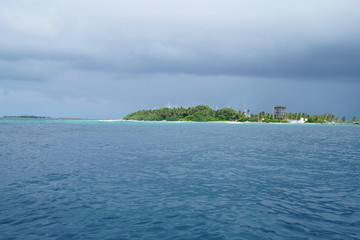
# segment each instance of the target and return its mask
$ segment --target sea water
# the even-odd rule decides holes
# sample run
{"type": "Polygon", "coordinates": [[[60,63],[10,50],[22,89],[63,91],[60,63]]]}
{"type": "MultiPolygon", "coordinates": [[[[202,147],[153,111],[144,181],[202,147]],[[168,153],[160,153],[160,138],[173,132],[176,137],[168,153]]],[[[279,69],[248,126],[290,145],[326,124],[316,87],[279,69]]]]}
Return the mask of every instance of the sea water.
{"type": "Polygon", "coordinates": [[[0,120],[0,239],[254,239],[360,239],[360,126],[268,124],[185,123],[100,121],[88,120],[0,120]]]}

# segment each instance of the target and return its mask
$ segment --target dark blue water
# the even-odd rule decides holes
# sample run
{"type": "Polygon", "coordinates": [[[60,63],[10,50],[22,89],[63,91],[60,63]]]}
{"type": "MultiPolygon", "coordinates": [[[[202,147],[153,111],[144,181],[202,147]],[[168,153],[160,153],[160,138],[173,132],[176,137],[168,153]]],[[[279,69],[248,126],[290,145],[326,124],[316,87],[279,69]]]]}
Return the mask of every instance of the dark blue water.
{"type": "Polygon", "coordinates": [[[0,120],[0,239],[360,239],[360,126],[353,126],[196,123],[138,123],[83,121],[32,121],[0,120]]]}

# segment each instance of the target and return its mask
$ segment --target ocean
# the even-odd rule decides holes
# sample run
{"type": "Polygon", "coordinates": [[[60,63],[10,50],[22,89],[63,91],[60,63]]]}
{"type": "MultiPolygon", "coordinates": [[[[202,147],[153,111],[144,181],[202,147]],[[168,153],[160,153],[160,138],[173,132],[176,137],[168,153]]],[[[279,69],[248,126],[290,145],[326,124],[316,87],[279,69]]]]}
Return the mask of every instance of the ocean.
{"type": "Polygon", "coordinates": [[[83,120],[4,120],[0,121],[0,239],[161,239],[327,239],[360,239],[360,126],[346,126],[299,124],[258,124],[138,122],[83,120]]]}

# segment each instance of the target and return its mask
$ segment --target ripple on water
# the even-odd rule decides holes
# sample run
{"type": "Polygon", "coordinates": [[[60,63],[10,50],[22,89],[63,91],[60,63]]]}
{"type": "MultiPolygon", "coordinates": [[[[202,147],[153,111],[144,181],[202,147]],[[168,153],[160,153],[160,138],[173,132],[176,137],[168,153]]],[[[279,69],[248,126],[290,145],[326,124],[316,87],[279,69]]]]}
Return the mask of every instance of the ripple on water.
{"type": "Polygon", "coordinates": [[[36,122],[31,124],[0,124],[0,149],[2,169],[0,176],[0,239],[360,239],[360,194],[358,185],[360,181],[359,142],[359,128],[349,128],[322,126],[244,125],[236,124],[179,124],[93,123],[69,124],[36,122]]]}

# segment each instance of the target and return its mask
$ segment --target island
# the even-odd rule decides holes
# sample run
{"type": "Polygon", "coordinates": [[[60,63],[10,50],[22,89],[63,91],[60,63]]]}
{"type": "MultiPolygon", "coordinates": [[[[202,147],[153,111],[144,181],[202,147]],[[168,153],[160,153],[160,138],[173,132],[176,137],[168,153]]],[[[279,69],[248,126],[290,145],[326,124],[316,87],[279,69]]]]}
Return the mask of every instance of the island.
{"type": "Polygon", "coordinates": [[[81,118],[72,118],[62,117],[56,118],[44,116],[25,115],[22,115],[18,116],[3,116],[3,119],[37,119],[54,120],[81,120],[81,118]]]}
{"type": "MultiPolygon", "coordinates": [[[[184,121],[207,122],[219,122],[223,121],[238,122],[252,122],[275,123],[330,123],[332,124],[347,123],[345,116],[340,121],[338,117],[333,114],[312,115],[304,113],[281,112],[286,107],[280,106],[273,107],[277,112],[280,108],[280,114],[261,112],[257,114],[249,114],[249,110],[237,111],[229,107],[216,110],[214,110],[207,105],[198,105],[198,106],[186,108],[183,107],[173,108],[166,107],[158,109],[146,110],[142,110],[129,114],[122,119],[125,120],[150,121],[184,121]]],[[[351,123],[358,123],[354,116],[351,123]]]]}
{"type": "Polygon", "coordinates": [[[23,115],[19,116],[5,116],[2,118],[9,119],[51,119],[50,117],[42,116],[26,115],[23,115]]]}

